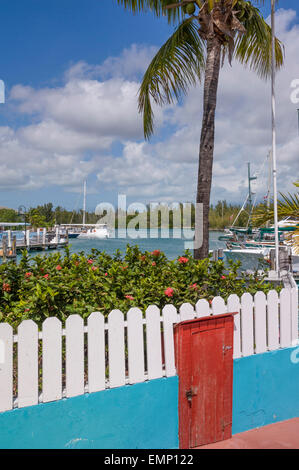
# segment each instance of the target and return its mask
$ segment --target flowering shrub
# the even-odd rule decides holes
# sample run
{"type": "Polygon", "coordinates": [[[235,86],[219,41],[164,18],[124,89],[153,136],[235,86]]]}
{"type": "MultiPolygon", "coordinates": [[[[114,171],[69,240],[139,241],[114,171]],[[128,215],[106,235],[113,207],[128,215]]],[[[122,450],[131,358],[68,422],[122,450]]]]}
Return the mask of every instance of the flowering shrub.
{"type": "Polygon", "coordinates": [[[232,292],[240,296],[245,292],[254,293],[259,290],[266,292],[274,287],[256,275],[247,278],[238,276],[239,263],[231,262],[228,270],[222,261],[213,262],[210,258],[199,261],[194,260],[189,251],[175,260],[168,260],[164,254],[158,250],[141,253],[138,247],[128,245],[124,256],[118,251],[112,256],[94,249],[86,256],[83,252],[71,255],[69,249],[65,248],[65,254],[55,253],[48,256],[37,256],[31,259],[25,251],[18,265],[11,262],[0,265],[0,321],[10,322],[15,328],[24,319],[32,319],[40,325],[48,316],[56,316],[64,322],[68,315],[76,313],[86,318],[92,311],[100,311],[107,316],[111,310],[117,308],[126,313],[130,307],[140,307],[144,312],[149,305],[154,304],[161,308],[168,303],[173,303],[178,309],[183,302],[196,303],[201,297],[211,301],[213,297],[219,295],[226,299],[232,292]]]}

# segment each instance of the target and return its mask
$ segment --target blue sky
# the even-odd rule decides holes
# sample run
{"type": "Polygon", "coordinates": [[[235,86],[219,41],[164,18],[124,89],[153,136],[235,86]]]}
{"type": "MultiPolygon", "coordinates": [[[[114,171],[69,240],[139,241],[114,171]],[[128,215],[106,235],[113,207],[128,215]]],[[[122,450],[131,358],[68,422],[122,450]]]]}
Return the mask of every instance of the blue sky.
{"type": "MultiPolygon", "coordinates": [[[[2,170],[0,181],[0,205],[14,207],[23,204],[29,206],[50,201],[70,208],[81,204],[79,193],[84,177],[88,180],[88,207],[91,211],[97,203],[104,201],[116,202],[118,192],[126,193],[129,201],[148,202],[152,200],[194,200],[198,146],[194,135],[200,128],[191,128],[186,116],[192,120],[201,110],[200,86],[179,106],[157,111],[157,134],[149,144],[144,144],[132,101],[138,89],[140,78],[154,52],[167,38],[172,30],[164,18],[157,20],[151,14],[135,15],[125,11],[112,0],[25,0],[3,0],[1,12],[1,58],[0,77],[6,84],[6,103],[0,106],[0,163],[2,170]],[[105,119],[97,123],[96,109],[92,109],[94,98],[100,95],[103,89],[109,97],[99,109],[116,110],[104,127],[105,119]],[[181,142],[186,138],[185,150],[176,156],[176,138],[181,142]],[[119,106],[122,128],[116,119],[119,106]]],[[[223,98],[219,106],[219,141],[216,134],[215,176],[213,201],[224,198],[241,203],[246,193],[246,161],[253,161],[253,167],[259,172],[266,146],[267,126],[258,151],[249,147],[252,134],[243,149],[236,143],[223,141],[221,134],[226,132],[227,118],[225,114],[227,70],[223,72],[223,98]],[[241,164],[236,156],[244,153],[241,164]],[[240,180],[234,187],[230,182],[240,180]]],[[[286,149],[282,174],[289,188],[296,161],[290,149],[286,149]],[[289,164],[292,168],[291,172],[286,171],[289,164]]],[[[297,33],[298,17],[289,15],[282,34],[297,33]]],[[[298,1],[284,0],[279,5],[286,11],[299,11],[298,1]]],[[[282,125],[280,146],[290,145],[288,134],[282,125]]],[[[299,77],[293,67],[285,82],[299,77]]],[[[236,109],[241,95],[234,97],[236,109]]],[[[268,15],[269,5],[262,10],[268,15]]],[[[243,115],[248,110],[244,102],[243,115]]],[[[249,129],[244,120],[244,132],[249,129]]]]}

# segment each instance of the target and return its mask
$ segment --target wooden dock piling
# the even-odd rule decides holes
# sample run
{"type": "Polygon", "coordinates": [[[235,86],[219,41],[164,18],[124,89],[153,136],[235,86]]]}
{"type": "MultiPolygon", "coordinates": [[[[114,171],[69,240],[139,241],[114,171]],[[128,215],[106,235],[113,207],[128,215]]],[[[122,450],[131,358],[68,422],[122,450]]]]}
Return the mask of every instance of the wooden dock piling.
{"type": "Polygon", "coordinates": [[[16,258],[17,252],[26,249],[29,251],[38,250],[54,249],[61,248],[68,245],[68,234],[62,238],[66,238],[63,241],[58,227],[54,232],[49,232],[45,229],[38,229],[35,236],[30,237],[30,230],[26,230],[23,239],[16,239],[16,234],[15,236],[11,230],[7,231],[7,233],[3,233],[2,238],[0,242],[0,257],[2,257],[4,262],[8,259],[12,259],[16,258]]]}

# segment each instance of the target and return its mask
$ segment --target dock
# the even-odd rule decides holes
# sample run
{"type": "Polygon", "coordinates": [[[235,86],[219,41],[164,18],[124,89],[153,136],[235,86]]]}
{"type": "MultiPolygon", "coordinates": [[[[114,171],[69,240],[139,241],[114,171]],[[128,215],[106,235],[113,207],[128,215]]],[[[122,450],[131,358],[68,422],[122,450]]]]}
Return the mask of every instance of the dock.
{"type": "Polygon", "coordinates": [[[0,240],[0,255],[3,261],[10,259],[16,259],[17,253],[23,250],[32,251],[36,251],[53,250],[67,246],[69,242],[67,231],[62,235],[57,227],[55,231],[48,231],[45,229],[38,229],[35,236],[30,230],[26,230],[22,239],[16,237],[10,229],[2,235],[2,240],[0,240]]]}

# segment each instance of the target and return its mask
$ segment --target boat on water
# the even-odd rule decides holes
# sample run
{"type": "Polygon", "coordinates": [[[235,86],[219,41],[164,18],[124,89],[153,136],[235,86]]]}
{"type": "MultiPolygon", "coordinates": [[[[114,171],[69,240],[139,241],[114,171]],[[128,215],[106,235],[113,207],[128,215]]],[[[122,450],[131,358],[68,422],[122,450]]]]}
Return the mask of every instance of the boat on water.
{"type": "Polygon", "coordinates": [[[252,181],[256,180],[258,176],[253,176],[251,173],[250,164],[248,161],[248,193],[243,204],[241,208],[230,227],[228,227],[224,230],[224,234],[219,236],[218,239],[221,241],[236,242],[241,240],[243,241],[254,236],[258,234],[258,229],[252,227],[252,215],[254,207],[253,196],[255,194],[252,190],[252,181]],[[241,227],[235,226],[242,212],[247,212],[248,216],[246,227],[241,227]]]}
{"type": "Polygon", "coordinates": [[[61,224],[56,226],[53,228],[59,227],[60,232],[61,234],[66,236],[70,239],[73,239],[78,237],[81,232],[83,226],[80,224],[61,224]]]}
{"type": "Polygon", "coordinates": [[[80,232],[77,233],[72,231],[70,232],[68,232],[68,237],[71,238],[77,238],[79,236],[80,232]]]}
{"type": "MultiPolygon", "coordinates": [[[[252,226],[252,215],[255,204],[252,201],[252,194],[251,181],[258,178],[255,176],[251,176],[250,169],[250,165],[248,162],[248,194],[243,204],[232,225],[226,228],[223,235],[219,236],[218,239],[226,243],[226,250],[224,250],[226,257],[235,258],[244,255],[250,255],[262,257],[268,262],[270,259],[270,251],[275,249],[275,229],[274,225],[269,227],[256,228],[252,226]],[[246,227],[236,227],[236,223],[240,215],[244,211],[248,213],[248,219],[246,227]]],[[[299,263],[299,255],[294,247],[294,238],[299,236],[296,234],[292,235],[292,233],[299,229],[299,220],[294,220],[288,217],[278,222],[278,243],[280,248],[288,249],[293,264],[299,263]]],[[[270,192],[270,187],[268,184],[268,194],[266,198],[268,203],[270,192]]],[[[271,162],[268,163],[270,167],[271,162]]]]}
{"type": "MultiPolygon", "coordinates": [[[[275,249],[275,238],[274,227],[267,228],[260,228],[257,234],[251,237],[247,237],[246,239],[238,240],[232,238],[228,241],[226,241],[226,245],[227,249],[224,251],[227,257],[233,257],[238,254],[256,255],[264,257],[265,261],[270,261],[270,251],[275,249]]],[[[299,224],[297,220],[297,225],[292,225],[288,226],[284,224],[280,225],[278,230],[279,248],[288,249],[289,254],[293,265],[297,265],[299,262],[299,256],[292,242],[292,232],[299,228],[299,224]]],[[[294,235],[294,237],[298,237],[298,235],[294,235]]]]}
{"type": "Polygon", "coordinates": [[[78,237],[80,239],[106,239],[110,238],[110,232],[107,224],[96,224],[94,225],[85,225],[82,229],[78,237]]]}
{"type": "Polygon", "coordinates": [[[68,238],[87,239],[106,239],[111,237],[110,231],[107,224],[65,224],[60,226],[60,233],[63,235],[68,236],[68,238]]]}
{"type": "Polygon", "coordinates": [[[107,239],[111,237],[111,234],[107,224],[105,223],[86,224],[86,179],[83,186],[83,209],[82,224],[75,224],[71,223],[67,224],[61,224],[59,227],[65,235],[67,233],[68,238],[89,239],[107,239]]]}

